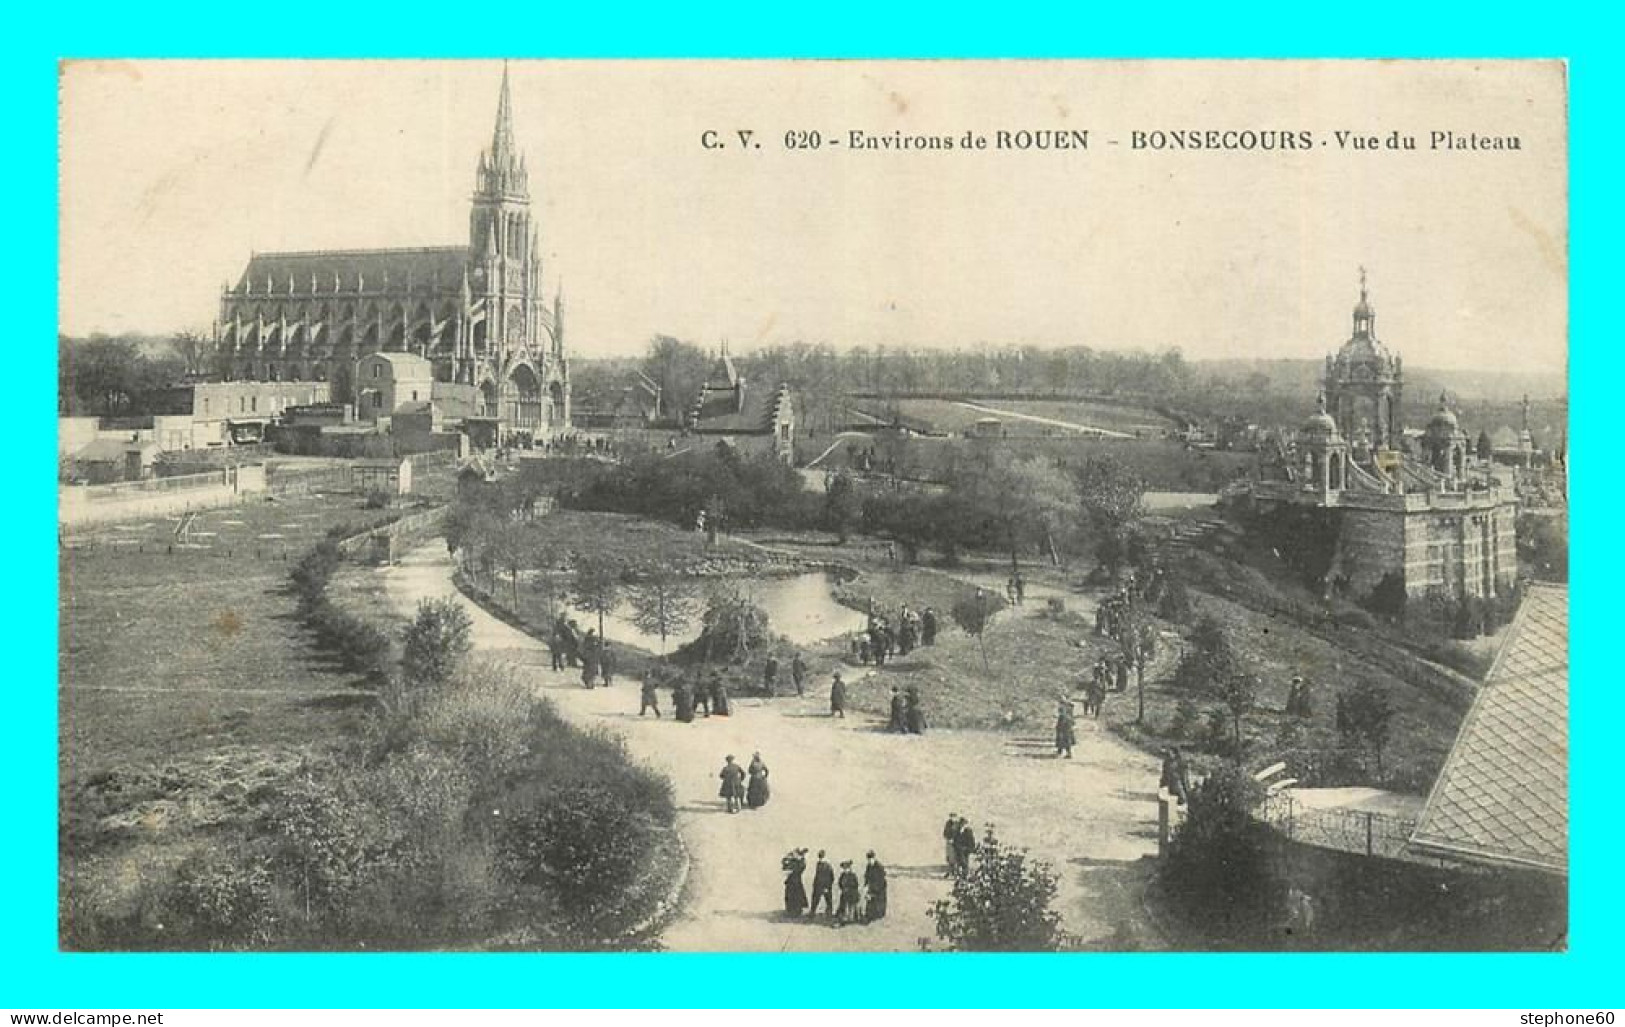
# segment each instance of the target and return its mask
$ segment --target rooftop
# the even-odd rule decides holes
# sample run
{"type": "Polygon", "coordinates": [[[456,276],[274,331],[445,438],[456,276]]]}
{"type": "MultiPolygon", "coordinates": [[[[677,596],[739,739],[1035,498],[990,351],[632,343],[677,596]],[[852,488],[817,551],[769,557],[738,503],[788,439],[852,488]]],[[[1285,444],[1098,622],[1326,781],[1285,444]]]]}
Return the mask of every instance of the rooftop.
{"type": "Polygon", "coordinates": [[[1568,595],[1566,586],[1531,585],[1457,738],[1410,842],[1413,849],[1473,862],[1566,875],[1568,864],[1568,595]]]}

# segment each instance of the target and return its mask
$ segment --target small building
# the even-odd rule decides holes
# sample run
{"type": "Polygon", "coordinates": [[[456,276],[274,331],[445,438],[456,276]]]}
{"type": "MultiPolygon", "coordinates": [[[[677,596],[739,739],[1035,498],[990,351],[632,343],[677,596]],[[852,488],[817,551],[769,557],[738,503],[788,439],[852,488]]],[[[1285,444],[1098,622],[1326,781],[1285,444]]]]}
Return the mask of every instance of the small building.
{"type": "Polygon", "coordinates": [[[365,493],[380,492],[393,496],[410,494],[412,490],[412,465],[408,458],[362,458],[351,465],[351,485],[354,490],[365,493]]]}
{"type": "Polygon", "coordinates": [[[645,374],[638,372],[635,381],[610,394],[587,397],[584,402],[577,403],[572,415],[573,427],[588,429],[643,429],[655,427],[663,418],[662,388],[645,374]]]}
{"type": "Polygon", "coordinates": [[[156,442],[137,438],[122,440],[99,438],[73,454],[72,459],[78,474],[91,484],[106,484],[123,481],[135,481],[151,477],[161,448],[156,442]]]}
{"type": "Polygon", "coordinates": [[[146,405],[155,422],[156,440],[167,450],[201,449],[264,441],[268,428],[292,408],[329,403],[331,389],[326,381],[224,381],[187,383],[150,395],[146,405]]]}
{"type": "Polygon", "coordinates": [[[402,406],[430,401],[435,386],[432,362],[425,358],[408,352],[377,352],[358,360],[355,377],[356,407],[357,420],[373,423],[384,417],[390,417],[402,406]]]}
{"type": "Polygon", "coordinates": [[[689,430],[697,435],[710,436],[746,451],[770,452],[785,462],[793,462],[795,418],[794,405],[789,385],[783,383],[776,389],[749,389],[744,375],[739,374],[724,346],[700,391],[689,417],[689,430]]]}

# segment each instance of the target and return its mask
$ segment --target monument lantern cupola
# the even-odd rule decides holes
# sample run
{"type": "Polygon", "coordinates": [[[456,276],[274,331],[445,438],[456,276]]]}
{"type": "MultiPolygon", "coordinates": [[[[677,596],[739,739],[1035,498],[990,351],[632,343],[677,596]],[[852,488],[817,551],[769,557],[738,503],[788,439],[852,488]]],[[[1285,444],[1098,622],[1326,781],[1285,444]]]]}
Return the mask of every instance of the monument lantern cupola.
{"type": "Polygon", "coordinates": [[[1403,380],[1401,361],[1377,338],[1375,330],[1375,311],[1369,297],[1365,268],[1360,268],[1360,297],[1353,310],[1351,336],[1335,355],[1327,357],[1324,384],[1329,410],[1345,439],[1368,440],[1374,452],[1398,450],[1402,434],[1400,415],[1403,380]]]}
{"type": "Polygon", "coordinates": [[[1305,488],[1324,494],[1340,491],[1347,487],[1348,444],[1328,410],[1326,393],[1322,392],[1317,396],[1317,411],[1305,421],[1299,432],[1305,488]]]}

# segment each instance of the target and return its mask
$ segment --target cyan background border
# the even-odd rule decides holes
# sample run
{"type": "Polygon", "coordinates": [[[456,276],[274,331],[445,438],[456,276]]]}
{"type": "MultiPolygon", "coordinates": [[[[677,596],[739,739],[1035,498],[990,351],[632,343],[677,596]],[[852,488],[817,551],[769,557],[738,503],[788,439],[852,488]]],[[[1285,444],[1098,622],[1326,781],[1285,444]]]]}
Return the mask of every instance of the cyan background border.
{"type": "Polygon", "coordinates": [[[717,5],[709,8],[504,4],[353,3],[255,0],[245,3],[36,5],[8,13],[0,69],[7,123],[10,244],[1,251],[13,297],[6,358],[26,386],[13,391],[13,503],[7,505],[11,588],[0,597],[10,626],[6,812],[0,846],[4,891],[0,1007],[806,1006],[1354,1006],[1581,1007],[1619,1001],[1621,906],[1618,843],[1616,728],[1621,722],[1620,683],[1608,675],[1608,580],[1619,580],[1618,548],[1605,541],[1612,500],[1625,499],[1612,458],[1617,436],[1610,401],[1619,289],[1612,263],[1619,233],[1621,71],[1613,15],[1586,16],[1563,4],[1474,5],[1457,10],[1427,4],[1123,4],[1101,10],[1004,4],[890,10],[877,4],[717,5]],[[54,400],[55,260],[56,61],[79,57],[1568,57],[1570,65],[1572,379],[1573,567],[1572,809],[1571,949],[1566,955],[1481,955],[657,956],[178,956],[60,955],[55,949],[56,547],[54,541],[54,400]]]}

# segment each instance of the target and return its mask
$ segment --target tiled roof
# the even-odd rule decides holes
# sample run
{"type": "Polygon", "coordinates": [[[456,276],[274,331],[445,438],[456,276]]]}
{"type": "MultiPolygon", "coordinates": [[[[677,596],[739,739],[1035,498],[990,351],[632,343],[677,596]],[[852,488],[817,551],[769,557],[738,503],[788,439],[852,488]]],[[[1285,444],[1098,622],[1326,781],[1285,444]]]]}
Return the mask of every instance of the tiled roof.
{"type": "Polygon", "coordinates": [[[787,399],[787,389],[782,386],[778,389],[746,388],[742,410],[736,408],[735,392],[705,388],[693,416],[693,430],[704,433],[768,434],[775,430],[775,418],[782,394],[787,399]]]}
{"type": "Polygon", "coordinates": [[[291,294],[298,295],[334,292],[336,287],[351,291],[362,285],[371,292],[385,288],[404,291],[409,285],[415,288],[433,287],[443,291],[458,291],[470,256],[468,247],[448,247],[339,251],[275,252],[254,254],[237,285],[254,294],[291,294]]]}
{"type": "Polygon", "coordinates": [[[1497,865],[1537,869],[1558,874],[1567,874],[1568,824],[1568,595],[1565,587],[1532,584],[1464,723],[1410,842],[1420,852],[1497,865]]]}

